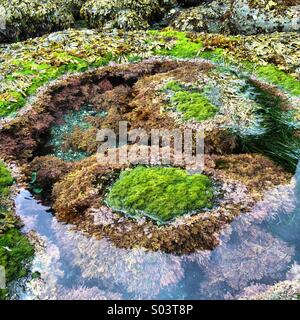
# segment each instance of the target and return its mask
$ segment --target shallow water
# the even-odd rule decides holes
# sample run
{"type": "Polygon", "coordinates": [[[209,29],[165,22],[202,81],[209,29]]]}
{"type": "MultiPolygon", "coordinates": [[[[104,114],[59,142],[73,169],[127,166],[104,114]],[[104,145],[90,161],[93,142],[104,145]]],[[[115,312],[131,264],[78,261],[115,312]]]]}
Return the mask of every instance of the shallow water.
{"type": "Polygon", "coordinates": [[[57,221],[48,208],[37,202],[27,190],[22,190],[16,198],[17,213],[25,223],[24,232],[35,230],[43,239],[45,248],[37,251],[31,270],[40,272],[41,279],[19,284],[15,289],[17,299],[172,299],[231,299],[241,296],[245,288],[255,284],[265,286],[290,278],[290,269],[300,262],[300,162],[297,172],[290,184],[278,187],[266,193],[264,199],[250,212],[238,218],[222,232],[220,245],[212,252],[205,251],[179,256],[158,252],[151,252],[140,249],[131,250],[119,249],[107,240],[97,240],[72,229],[72,225],[66,225],[57,221]]]}

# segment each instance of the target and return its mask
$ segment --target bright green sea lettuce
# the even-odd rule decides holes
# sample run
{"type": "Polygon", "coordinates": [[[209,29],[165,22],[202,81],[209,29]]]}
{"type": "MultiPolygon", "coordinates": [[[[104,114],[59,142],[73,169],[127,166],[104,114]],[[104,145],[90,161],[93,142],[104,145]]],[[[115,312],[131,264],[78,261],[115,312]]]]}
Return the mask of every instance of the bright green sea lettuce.
{"type": "Polygon", "coordinates": [[[114,210],[123,212],[133,217],[147,216],[160,223],[165,223],[179,216],[213,207],[213,185],[210,178],[202,174],[189,175],[184,169],[153,167],[147,167],[139,166],[133,169],[124,171],[120,176],[119,180],[117,180],[110,190],[106,200],[108,205],[114,210]]]}

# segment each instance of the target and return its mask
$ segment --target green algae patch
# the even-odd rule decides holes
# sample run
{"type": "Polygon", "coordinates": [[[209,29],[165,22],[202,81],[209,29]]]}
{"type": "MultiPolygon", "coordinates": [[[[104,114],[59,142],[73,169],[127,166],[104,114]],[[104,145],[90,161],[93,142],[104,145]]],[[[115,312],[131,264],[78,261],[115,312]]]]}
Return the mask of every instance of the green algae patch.
{"type": "MultiPolygon", "coordinates": [[[[6,278],[7,283],[27,276],[29,271],[28,266],[34,254],[34,249],[26,237],[17,229],[13,228],[4,234],[0,236],[0,265],[5,268],[6,278]]],[[[8,296],[8,290],[0,290],[0,300],[6,299],[8,296]]]]}
{"type": "Polygon", "coordinates": [[[12,91],[13,92],[8,92],[6,93],[4,98],[0,99],[0,117],[3,117],[12,116],[21,108],[26,104],[26,100],[22,94],[21,93],[12,91]]]}
{"type": "Polygon", "coordinates": [[[8,75],[5,79],[6,82],[11,84],[24,81],[25,78],[29,83],[28,87],[22,91],[22,93],[15,91],[10,92],[5,95],[5,99],[0,99],[0,117],[12,116],[20,109],[26,105],[26,97],[36,94],[39,88],[65,74],[70,74],[78,72],[83,72],[88,70],[88,68],[96,68],[107,64],[112,59],[109,56],[102,58],[90,63],[83,59],[64,53],[54,53],[53,54],[61,66],[57,66],[45,63],[37,63],[33,60],[29,61],[16,60],[12,62],[15,67],[20,69],[8,75]]]}
{"type": "Polygon", "coordinates": [[[9,171],[5,166],[4,164],[0,162],[0,197],[4,197],[8,196],[9,192],[9,185],[10,187],[13,183],[13,179],[9,171]]]}
{"type": "MultiPolygon", "coordinates": [[[[6,279],[7,284],[14,280],[21,278],[27,275],[28,271],[28,264],[33,256],[34,250],[26,237],[16,228],[17,220],[10,208],[11,206],[9,197],[10,191],[10,186],[13,184],[14,180],[10,172],[6,167],[4,163],[0,162],[0,266],[5,267],[6,279]]],[[[5,290],[0,290],[0,300],[8,299],[9,292],[6,288],[5,290]]]]}
{"type": "Polygon", "coordinates": [[[183,113],[183,119],[188,120],[193,119],[200,122],[211,118],[218,112],[218,108],[211,103],[208,98],[199,92],[186,89],[177,82],[175,81],[171,81],[165,86],[165,90],[172,92],[171,93],[170,103],[175,106],[177,111],[183,113]]]}
{"type": "Polygon", "coordinates": [[[144,167],[140,166],[133,169],[122,172],[120,177],[111,188],[107,197],[106,202],[113,210],[120,211],[132,217],[136,218],[147,216],[154,220],[159,224],[165,223],[179,216],[205,209],[211,209],[213,205],[213,187],[212,182],[209,177],[199,174],[189,175],[185,170],[173,168],[144,167]]]}
{"type": "Polygon", "coordinates": [[[184,58],[188,59],[197,58],[201,58],[209,60],[213,62],[218,63],[230,60],[230,55],[226,54],[226,51],[222,48],[218,47],[212,50],[204,47],[203,41],[199,35],[192,34],[190,35],[187,33],[173,30],[173,29],[168,28],[162,31],[152,30],[148,31],[148,35],[153,37],[161,43],[164,47],[154,50],[154,54],[158,55],[167,56],[178,58],[184,58]]]}
{"type": "Polygon", "coordinates": [[[280,70],[276,67],[270,64],[265,66],[260,66],[256,69],[255,73],[260,77],[279,87],[283,88],[285,90],[294,95],[300,95],[300,82],[292,76],[280,70]]]}
{"type": "MultiPolygon", "coordinates": [[[[212,49],[207,48],[201,37],[189,37],[188,33],[176,31],[172,29],[167,29],[164,31],[149,31],[148,34],[158,37],[165,45],[165,47],[155,51],[155,54],[169,56],[179,58],[203,58],[217,64],[220,71],[222,71],[222,66],[227,69],[236,68],[240,69],[240,72],[245,72],[249,71],[258,77],[271,84],[275,85],[292,94],[297,96],[300,95],[300,83],[296,78],[281,70],[273,64],[259,65],[253,62],[240,59],[236,54],[218,46],[212,49]]],[[[227,41],[234,43],[240,40],[238,37],[227,38],[227,41]]]]}
{"type": "Polygon", "coordinates": [[[168,42],[174,42],[170,48],[166,47],[155,50],[155,54],[159,55],[172,56],[178,58],[194,58],[198,56],[203,46],[202,42],[197,39],[194,41],[187,36],[185,32],[181,32],[170,29],[164,31],[160,31],[152,30],[147,32],[151,36],[158,37],[164,44],[168,44],[168,42]]]}

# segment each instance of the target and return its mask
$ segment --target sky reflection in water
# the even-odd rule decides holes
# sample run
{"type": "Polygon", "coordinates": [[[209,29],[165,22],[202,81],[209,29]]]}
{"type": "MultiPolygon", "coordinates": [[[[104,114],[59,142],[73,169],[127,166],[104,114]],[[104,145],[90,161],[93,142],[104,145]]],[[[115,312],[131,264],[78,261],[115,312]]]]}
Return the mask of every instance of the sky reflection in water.
{"type": "Polygon", "coordinates": [[[297,173],[289,185],[281,186],[268,192],[262,201],[255,206],[252,211],[239,217],[221,233],[221,245],[211,252],[206,251],[180,256],[156,252],[147,252],[143,249],[127,250],[117,248],[107,240],[98,240],[88,237],[77,231],[72,230],[72,226],[59,223],[44,206],[38,203],[27,190],[22,190],[16,199],[17,213],[25,223],[24,231],[35,230],[44,240],[46,248],[37,252],[32,269],[41,273],[42,280],[35,280],[27,285],[19,298],[24,299],[169,299],[231,299],[241,296],[244,289],[254,284],[271,285],[287,278],[287,273],[294,264],[300,262],[300,162],[297,173]]]}

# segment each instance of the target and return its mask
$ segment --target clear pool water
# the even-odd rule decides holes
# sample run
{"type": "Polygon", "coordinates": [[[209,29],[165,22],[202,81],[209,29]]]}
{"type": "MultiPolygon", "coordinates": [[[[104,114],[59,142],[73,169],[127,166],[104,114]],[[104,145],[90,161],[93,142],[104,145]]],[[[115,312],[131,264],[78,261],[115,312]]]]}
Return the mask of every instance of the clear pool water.
{"type": "Polygon", "coordinates": [[[181,256],[157,252],[146,251],[142,249],[128,250],[117,248],[106,239],[98,240],[75,230],[72,226],[58,222],[48,208],[37,202],[27,190],[22,190],[16,198],[17,214],[23,219],[25,232],[33,231],[43,239],[43,243],[37,251],[31,271],[40,272],[40,278],[16,286],[16,299],[212,299],[231,299],[243,296],[245,289],[257,285],[264,287],[289,278],[300,261],[300,163],[296,175],[288,185],[280,186],[266,193],[263,200],[255,206],[252,211],[237,218],[232,224],[225,228],[220,236],[221,244],[213,251],[201,251],[181,256]]]}

